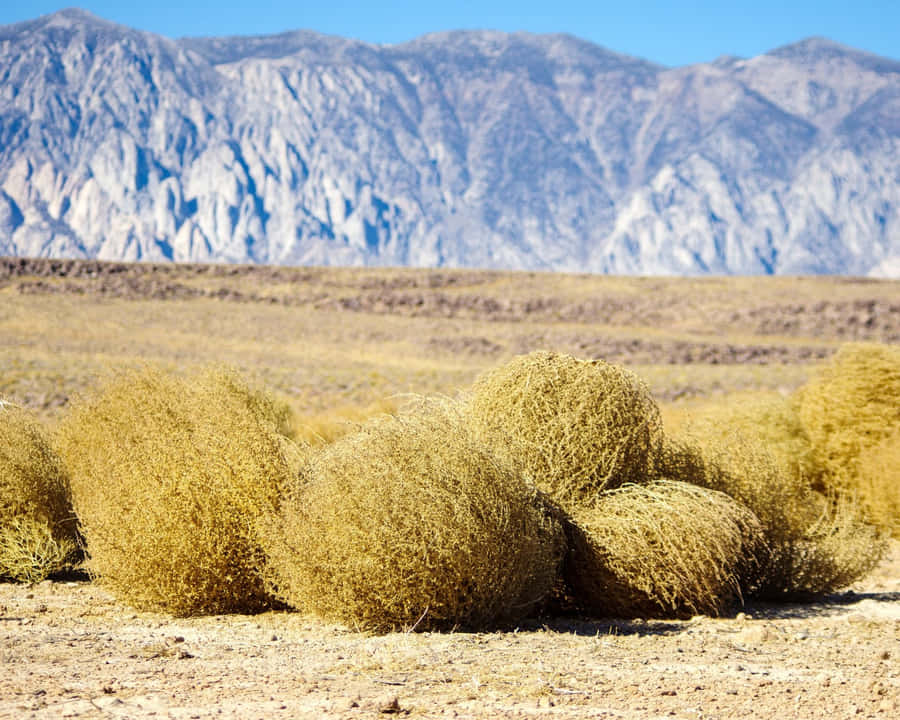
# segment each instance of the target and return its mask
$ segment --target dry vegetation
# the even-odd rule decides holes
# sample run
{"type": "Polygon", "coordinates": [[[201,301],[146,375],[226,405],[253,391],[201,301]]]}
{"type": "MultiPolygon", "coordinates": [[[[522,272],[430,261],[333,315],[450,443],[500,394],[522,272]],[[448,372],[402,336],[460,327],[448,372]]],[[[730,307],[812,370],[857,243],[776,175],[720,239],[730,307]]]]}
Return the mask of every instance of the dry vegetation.
{"type": "Polygon", "coordinates": [[[860,455],[883,442],[900,428],[900,347],[877,344],[852,343],[842,346],[830,362],[820,369],[798,393],[799,417],[830,476],[836,484],[852,485],[857,474],[860,455]]]}
{"type": "Polygon", "coordinates": [[[71,474],[73,502],[88,546],[90,571],[123,600],[140,609],[164,610],[177,615],[259,611],[273,606],[263,586],[263,555],[253,529],[254,519],[277,505],[282,491],[291,481],[295,450],[278,431],[286,422],[274,403],[227,371],[211,370],[185,380],[149,367],[117,374],[93,395],[76,404],[59,429],[59,449],[71,474]]]}
{"type": "Polygon", "coordinates": [[[586,361],[553,352],[537,351],[514,359],[482,375],[473,386],[469,403],[469,421],[478,439],[500,459],[518,470],[531,482],[565,509],[571,510],[591,501],[602,491],[630,482],[643,482],[649,476],[652,459],[658,451],[662,432],[659,410],[646,385],[633,373],[622,367],[601,361],[586,361]]]}
{"type": "Polygon", "coordinates": [[[400,398],[386,398],[380,401],[368,404],[364,406],[342,405],[323,412],[301,416],[295,415],[290,435],[300,441],[312,447],[319,447],[330,444],[342,437],[358,430],[361,424],[370,418],[379,415],[395,413],[402,403],[400,398]]]}
{"type": "Polygon", "coordinates": [[[743,442],[762,447],[781,472],[796,482],[823,489],[826,471],[819,453],[811,441],[797,410],[797,402],[793,397],[774,392],[745,392],[731,395],[727,402],[709,401],[688,409],[670,410],[666,419],[666,431],[673,436],[686,434],[706,444],[728,445],[743,442]]]}
{"type": "Polygon", "coordinates": [[[14,409],[25,424],[4,432],[0,408],[0,471],[9,466],[0,550],[34,569],[5,575],[31,581],[65,565],[74,535],[47,507],[69,507],[69,485],[89,555],[88,569],[103,585],[132,607],[183,616],[267,610],[280,604],[363,631],[483,629],[518,624],[558,602],[583,614],[622,617],[679,617],[729,614],[746,600],[821,597],[856,582],[873,568],[898,524],[897,432],[900,425],[900,355],[891,343],[900,338],[896,284],[827,280],[659,280],[464,272],[309,270],[0,261],[0,388],[54,426],[67,477],[38,422],[14,409]],[[60,491],[35,513],[9,503],[37,479],[60,491]],[[405,399],[410,391],[457,393],[460,399],[405,399]],[[239,369],[206,368],[213,360],[239,369]]]}
{"type": "Polygon", "coordinates": [[[900,429],[897,429],[878,444],[865,448],[857,458],[858,475],[854,483],[854,488],[858,493],[861,503],[868,511],[871,519],[879,525],[889,530],[895,538],[900,538],[900,429]]]}
{"type": "Polygon", "coordinates": [[[842,496],[829,496],[817,491],[805,477],[786,473],[762,444],[749,435],[735,431],[727,438],[709,442],[698,436],[668,438],[656,469],[660,476],[679,479],[727,494],[752,511],[761,522],[768,550],[757,584],[749,589],[749,594],[769,599],[791,599],[835,591],[864,576],[879,560],[884,548],[884,540],[879,530],[866,522],[858,506],[842,496]]]}
{"type": "Polygon", "coordinates": [[[627,485],[603,494],[594,506],[575,512],[571,531],[572,545],[565,575],[577,607],[603,617],[689,617],[696,614],[718,615],[731,609],[742,596],[742,589],[755,584],[766,552],[762,526],[753,513],[727,495],[679,481],[659,480],[645,486],[627,485]]]}
{"type": "Polygon", "coordinates": [[[371,419],[356,432],[333,443],[315,457],[264,536],[274,584],[288,604],[362,629],[389,630],[407,628],[480,629],[522,620],[546,597],[555,582],[563,548],[561,527],[517,474],[498,462],[468,434],[461,410],[451,401],[421,403],[401,416],[382,416],[371,419]]]}
{"type": "Polygon", "coordinates": [[[68,479],[58,456],[51,446],[45,431],[31,413],[14,405],[0,401],[0,577],[19,581],[34,582],[64,568],[76,559],[76,523],[69,496],[68,479]]]}

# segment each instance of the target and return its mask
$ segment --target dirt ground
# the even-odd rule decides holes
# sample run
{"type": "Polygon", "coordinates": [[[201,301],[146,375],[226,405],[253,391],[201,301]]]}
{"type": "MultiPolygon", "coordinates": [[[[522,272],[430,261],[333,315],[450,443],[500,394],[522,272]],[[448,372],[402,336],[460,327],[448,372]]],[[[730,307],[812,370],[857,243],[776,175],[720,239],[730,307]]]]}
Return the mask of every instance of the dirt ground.
{"type": "Polygon", "coordinates": [[[132,612],[99,587],[86,581],[46,581],[34,586],[0,584],[0,718],[299,718],[303,717],[368,718],[398,715],[421,718],[514,718],[540,716],[564,718],[900,718],[900,542],[895,541],[887,558],[870,577],[847,592],[810,604],[746,606],[737,616],[721,619],[698,617],[688,621],[549,620],[498,633],[397,633],[378,637],[328,625],[292,613],[176,619],[164,615],[132,612]]]}

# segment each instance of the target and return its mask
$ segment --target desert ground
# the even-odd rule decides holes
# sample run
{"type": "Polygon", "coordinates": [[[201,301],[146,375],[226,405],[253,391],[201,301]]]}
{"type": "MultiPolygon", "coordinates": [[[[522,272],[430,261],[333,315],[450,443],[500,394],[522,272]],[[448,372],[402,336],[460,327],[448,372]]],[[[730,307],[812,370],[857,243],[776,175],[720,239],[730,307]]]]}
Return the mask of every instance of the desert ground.
{"type": "MultiPolygon", "coordinates": [[[[112,369],[149,360],[179,370],[214,362],[230,364],[264,383],[295,409],[301,431],[389,407],[407,393],[456,393],[484,370],[519,353],[543,347],[625,364],[647,380],[667,419],[703,412],[703,404],[736,401],[745,392],[794,390],[846,340],[900,341],[900,282],[837,278],[632,278],[445,270],[274,268],[219,266],[163,266],[0,259],[0,397],[33,408],[51,427],[74,398],[112,369]]],[[[78,572],[32,585],[0,584],[0,717],[35,718],[80,717],[373,717],[396,714],[412,717],[799,718],[900,717],[900,543],[895,541],[876,572],[847,591],[797,605],[748,604],[729,617],[673,621],[543,617],[503,632],[365,634],[288,612],[181,619],[132,611],[78,572]]]]}
{"type": "Polygon", "coordinates": [[[512,718],[541,716],[565,718],[895,718],[900,716],[900,544],[894,543],[891,555],[871,577],[848,592],[805,605],[753,605],[731,618],[696,617],[688,621],[629,621],[547,618],[511,631],[482,634],[414,632],[372,636],[288,613],[182,619],[130,611],[96,586],[81,580],[46,581],[35,586],[0,585],[0,653],[5,671],[0,676],[0,717],[287,718],[313,717],[362,718],[396,714],[424,718],[512,718]]]}

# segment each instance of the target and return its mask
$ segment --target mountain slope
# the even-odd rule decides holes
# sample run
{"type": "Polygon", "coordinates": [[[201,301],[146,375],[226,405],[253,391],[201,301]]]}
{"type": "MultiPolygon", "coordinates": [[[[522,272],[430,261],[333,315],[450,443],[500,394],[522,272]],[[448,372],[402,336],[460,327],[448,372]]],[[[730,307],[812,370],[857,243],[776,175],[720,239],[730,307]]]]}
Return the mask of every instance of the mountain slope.
{"type": "Polygon", "coordinates": [[[710,64],[668,69],[567,36],[468,32],[435,33],[398,46],[378,46],[301,31],[261,37],[172,40],[114,25],[82,11],[68,10],[0,30],[0,254],[307,264],[445,265],[638,273],[895,273],[900,259],[900,63],[815,38],[751,59],[724,58],[710,64]]]}

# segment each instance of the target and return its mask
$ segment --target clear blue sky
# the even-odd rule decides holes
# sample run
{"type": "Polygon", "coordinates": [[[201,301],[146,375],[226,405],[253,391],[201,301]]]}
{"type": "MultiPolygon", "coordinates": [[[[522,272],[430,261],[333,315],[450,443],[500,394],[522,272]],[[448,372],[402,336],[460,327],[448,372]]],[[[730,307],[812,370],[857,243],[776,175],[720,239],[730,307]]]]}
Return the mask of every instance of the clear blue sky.
{"type": "MultiPolygon", "coordinates": [[[[375,43],[398,43],[428,32],[456,29],[524,30],[537,33],[567,32],[615,50],[673,66],[708,61],[724,54],[752,56],[811,35],[820,35],[865,50],[900,60],[900,0],[737,0],[620,0],[611,3],[598,0],[463,0],[437,3],[426,0],[404,0],[397,2],[377,2],[362,0],[279,0],[264,2],[257,0],[202,2],[195,0],[86,0],[79,6],[110,20],[172,37],[206,35],[265,34],[294,29],[309,29],[375,43]]],[[[68,4],[33,0],[0,0],[0,26],[56,11],[68,4]]]]}

